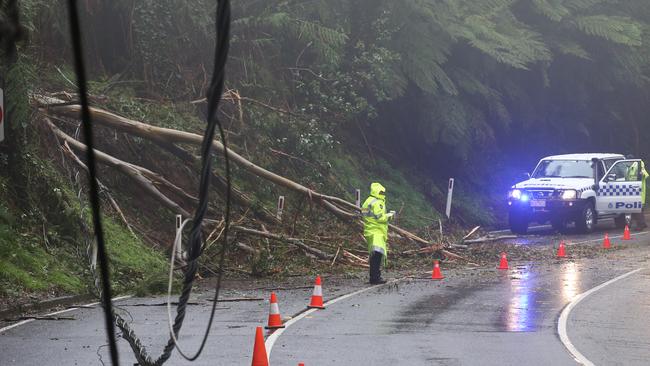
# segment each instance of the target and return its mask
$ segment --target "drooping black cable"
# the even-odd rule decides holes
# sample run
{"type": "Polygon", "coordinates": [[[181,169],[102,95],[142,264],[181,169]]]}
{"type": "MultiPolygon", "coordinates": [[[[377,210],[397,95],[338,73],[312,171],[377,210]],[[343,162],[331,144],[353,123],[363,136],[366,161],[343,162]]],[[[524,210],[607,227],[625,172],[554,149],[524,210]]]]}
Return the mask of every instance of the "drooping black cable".
{"type": "Polygon", "coordinates": [[[87,146],[86,154],[90,180],[90,188],[89,192],[93,218],[93,223],[97,242],[99,262],[102,284],[102,300],[105,318],[105,324],[109,345],[111,361],[114,366],[119,366],[119,360],[116,342],[111,299],[111,290],[108,265],[108,258],[106,254],[103,229],[101,222],[99,191],[96,176],[96,166],[91,118],[88,102],[85,69],[83,57],[81,34],[76,0],[68,0],[71,37],[73,45],[74,64],[80,99],[84,138],[87,146]]]}
{"type": "Polygon", "coordinates": [[[219,130],[220,136],[223,146],[227,190],[226,191],[226,204],[224,216],[224,224],[223,243],[220,254],[217,281],[209,320],[199,348],[193,356],[187,356],[179,348],[179,355],[190,361],[194,361],[200,356],[207,342],[216,311],[222,281],[225,256],[229,248],[228,236],[230,225],[231,201],[231,175],[227,144],[224,131],[217,115],[219,103],[223,92],[225,79],[225,67],[227,60],[229,48],[230,24],[230,0],[219,0],[217,8],[216,31],[217,35],[213,73],[210,86],[207,93],[208,109],[208,126],[205,133],[202,148],[203,168],[201,174],[199,197],[203,198],[205,193],[205,201],[201,202],[196,212],[190,237],[190,258],[194,261],[194,255],[198,259],[203,241],[202,236],[201,224],[207,210],[207,199],[210,182],[212,161],[211,152],[214,137],[215,125],[219,130]]]}
{"type": "MultiPolygon", "coordinates": [[[[223,265],[228,247],[228,235],[230,223],[231,199],[231,190],[230,167],[224,131],[216,115],[219,103],[223,90],[225,75],[225,65],[227,58],[229,46],[230,12],[230,2],[226,0],[218,1],[216,22],[217,36],[213,77],[208,92],[208,122],[202,146],[202,165],[199,192],[199,202],[193,223],[193,228],[190,236],[189,263],[185,272],[182,291],[177,309],[177,315],[172,328],[176,338],[181,328],[194,279],[198,269],[198,258],[201,253],[203,239],[201,233],[202,222],[207,210],[212,158],[210,154],[216,127],[220,128],[220,136],[223,141],[227,183],[226,206],[224,218],[225,225],[223,237],[224,242],[221,253],[220,264],[213,305],[208,325],[199,349],[194,356],[188,357],[181,353],[187,360],[196,360],[200,355],[206,343],[214,317],[221,284],[223,265]]],[[[176,344],[171,336],[161,355],[155,360],[151,358],[142,342],[136,335],[134,331],[122,317],[111,310],[112,318],[117,326],[122,332],[122,336],[130,345],[133,350],[137,360],[142,366],[161,365],[168,360],[176,344]]],[[[80,84],[80,91],[88,116],[85,73],[83,73],[83,91],[80,84]]],[[[75,3],[72,8],[76,17],[76,28],[79,29],[75,3]]],[[[98,252],[99,258],[105,258],[105,252],[98,252]]],[[[102,285],[102,298],[107,293],[102,285]]],[[[80,59],[81,68],[83,72],[83,59],[80,59]]],[[[114,330],[110,335],[114,337],[114,330]]],[[[82,114],[84,109],[82,104],[82,114]]],[[[108,304],[110,306],[110,296],[108,304]]],[[[110,282],[108,289],[110,291],[110,282]]]]}

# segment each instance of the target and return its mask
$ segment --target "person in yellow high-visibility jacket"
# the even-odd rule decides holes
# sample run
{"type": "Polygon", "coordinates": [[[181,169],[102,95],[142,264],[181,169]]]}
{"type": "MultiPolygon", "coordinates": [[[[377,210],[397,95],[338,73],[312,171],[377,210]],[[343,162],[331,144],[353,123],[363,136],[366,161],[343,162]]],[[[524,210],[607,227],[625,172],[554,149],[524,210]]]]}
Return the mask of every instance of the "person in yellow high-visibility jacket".
{"type": "Polygon", "coordinates": [[[379,183],[371,183],[370,190],[370,195],[364,202],[362,206],[362,212],[364,224],[364,236],[367,242],[369,255],[370,273],[370,283],[373,284],[385,283],[386,281],[381,278],[381,265],[386,263],[388,252],[387,238],[388,232],[388,221],[394,217],[395,211],[386,212],[386,201],[385,197],[386,189],[379,183]]]}
{"type": "Polygon", "coordinates": [[[638,230],[642,230],[648,227],[646,222],[644,213],[646,209],[646,182],[650,174],[646,171],[644,162],[642,161],[639,163],[632,164],[628,170],[626,179],[629,181],[637,181],[641,180],[642,184],[641,191],[641,201],[643,205],[642,212],[640,213],[632,214],[632,220],[636,222],[636,227],[638,230]]]}
{"type": "Polygon", "coordinates": [[[646,203],[646,182],[650,174],[646,171],[644,162],[642,160],[640,163],[640,176],[642,183],[641,197],[641,201],[643,205],[642,212],[638,214],[633,215],[633,218],[636,222],[636,226],[638,230],[642,230],[648,227],[645,219],[646,203]]]}

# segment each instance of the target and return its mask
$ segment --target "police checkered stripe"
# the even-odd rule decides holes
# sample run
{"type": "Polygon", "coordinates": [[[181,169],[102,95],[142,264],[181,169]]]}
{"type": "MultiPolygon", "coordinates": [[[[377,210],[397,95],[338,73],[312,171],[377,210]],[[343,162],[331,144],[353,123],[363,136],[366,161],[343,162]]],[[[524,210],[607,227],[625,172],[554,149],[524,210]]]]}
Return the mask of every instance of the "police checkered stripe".
{"type": "Polygon", "coordinates": [[[641,196],[641,186],[637,186],[620,184],[615,184],[613,185],[608,185],[600,188],[598,192],[598,196],[641,196]]]}

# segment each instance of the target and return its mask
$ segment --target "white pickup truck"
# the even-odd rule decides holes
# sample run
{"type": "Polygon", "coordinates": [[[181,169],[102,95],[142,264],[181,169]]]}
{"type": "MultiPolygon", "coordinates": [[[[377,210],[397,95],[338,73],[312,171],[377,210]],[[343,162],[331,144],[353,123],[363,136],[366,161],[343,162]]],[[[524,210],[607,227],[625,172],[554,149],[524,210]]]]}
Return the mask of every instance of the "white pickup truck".
{"type": "Polygon", "coordinates": [[[516,234],[525,234],[531,222],[544,223],[550,222],[556,230],[564,231],[568,223],[575,222],[576,227],[582,232],[591,232],[599,219],[614,218],[617,227],[624,227],[627,221],[626,215],[641,212],[643,205],[641,198],[642,181],[640,159],[627,159],[621,154],[610,154],[594,153],[592,154],[571,154],[545,157],[539,162],[528,180],[516,184],[508,191],[509,223],[511,231],[516,234]]]}

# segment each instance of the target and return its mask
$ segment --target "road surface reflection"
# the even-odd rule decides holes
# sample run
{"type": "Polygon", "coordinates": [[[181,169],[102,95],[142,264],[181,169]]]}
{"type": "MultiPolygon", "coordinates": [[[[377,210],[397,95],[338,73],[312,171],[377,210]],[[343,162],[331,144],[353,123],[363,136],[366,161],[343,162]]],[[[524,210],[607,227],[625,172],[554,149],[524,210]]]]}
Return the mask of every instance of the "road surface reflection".
{"type": "Polygon", "coordinates": [[[580,293],[580,273],[578,265],[574,263],[565,263],[557,274],[558,278],[557,286],[543,284],[538,278],[539,274],[531,269],[529,265],[519,267],[508,274],[511,287],[508,303],[500,317],[500,328],[505,331],[512,332],[521,332],[534,331],[540,327],[542,321],[541,317],[546,311],[540,307],[560,307],[572,300],[580,293]]]}

